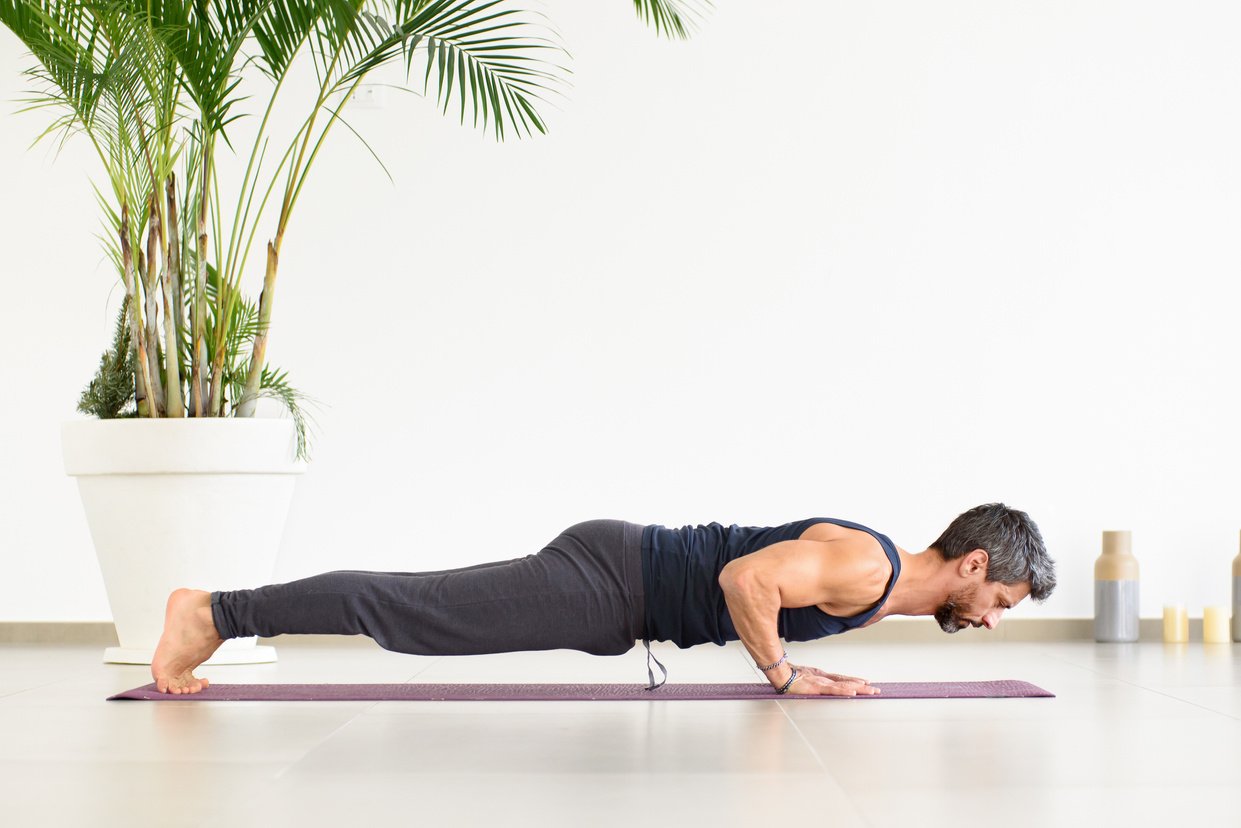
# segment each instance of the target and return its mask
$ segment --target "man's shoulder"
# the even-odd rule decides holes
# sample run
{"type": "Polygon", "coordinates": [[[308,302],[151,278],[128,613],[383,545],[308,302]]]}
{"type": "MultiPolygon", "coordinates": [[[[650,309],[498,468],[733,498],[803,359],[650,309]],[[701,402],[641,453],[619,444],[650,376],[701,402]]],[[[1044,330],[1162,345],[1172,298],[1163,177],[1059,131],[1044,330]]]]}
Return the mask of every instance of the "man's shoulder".
{"type": "Polygon", "coordinates": [[[850,605],[870,605],[882,598],[892,575],[892,563],[879,539],[863,530],[850,535],[823,542],[824,553],[830,562],[827,572],[829,583],[838,597],[832,602],[850,605]]]}
{"type": "Polygon", "coordinates": [[[819,523],[807,528],[800,539],[817,541],[823,545],[819,547],[831,558],[834,568],[847,575],[849,581],[881,579],[881,592],[892,572],[892,567],[885,548],[876,536],[867,531],[826,523],[819,523]]]}
{"type": "Polygon", "coordinates": [[[877,537],[869,531],[825,522],[819,522],[807,527],[799,537],[804,540],[813,540],[831,544],[845,553],[860,557],[873,559],[879,566],[889,563],[885,549],[877,537]]]}
{"type": "Polygon", "coordinates": [[[861,533],[862,537],[854,537],[836,542],[837,549],[835,553],[836,565],[840,567],[842,576],[857,587],[857,594],[869,596],[873,593],[873,600],[878,600],[882,595],[892,574],[892,565],[882,544],[877,538],[866,533],[861,533]]]}

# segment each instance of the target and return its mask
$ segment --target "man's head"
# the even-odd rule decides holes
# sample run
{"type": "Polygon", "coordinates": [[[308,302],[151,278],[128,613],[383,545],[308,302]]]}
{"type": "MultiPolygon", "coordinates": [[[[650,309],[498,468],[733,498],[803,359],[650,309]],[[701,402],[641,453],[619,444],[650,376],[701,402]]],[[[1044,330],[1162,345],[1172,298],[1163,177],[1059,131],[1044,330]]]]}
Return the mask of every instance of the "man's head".
{"type": "Polygon", "coordinates": [[[1048,555],[1038,527],[1025,512],[1009,508],[1000,502],[976,507],[958,516],[931,546],[943,559],[949,586],[948,596],[935,611],[934,616],[945,632],[953,633],[966,626],[994,628],[1003,613],[1028,595],[1038,602],[1044,601],[1056,587],[1054,562],[1048,555]]]}

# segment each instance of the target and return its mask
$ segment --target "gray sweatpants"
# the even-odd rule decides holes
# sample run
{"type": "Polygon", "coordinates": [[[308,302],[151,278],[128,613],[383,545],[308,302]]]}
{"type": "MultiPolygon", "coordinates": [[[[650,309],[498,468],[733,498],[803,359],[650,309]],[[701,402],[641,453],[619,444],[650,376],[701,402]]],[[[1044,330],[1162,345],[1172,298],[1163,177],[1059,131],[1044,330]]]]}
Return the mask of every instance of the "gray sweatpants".
{"type": "MultiPolygon", "coordinates": [[[[642,524],[602,519],[577,523],[561,533],[536,554],[456,569],[424,572],[334,571],[286,583],[211,593],[212,616],[222,638],[291,634],[366,634],[387,650],[420,655],[463,655],[568,648],[598,655],[621,655],[645,638],[644,601],[641,555],[642,524]]],[[[493,533],[481,535],[491,542],[498,536],[493,533]]]]}

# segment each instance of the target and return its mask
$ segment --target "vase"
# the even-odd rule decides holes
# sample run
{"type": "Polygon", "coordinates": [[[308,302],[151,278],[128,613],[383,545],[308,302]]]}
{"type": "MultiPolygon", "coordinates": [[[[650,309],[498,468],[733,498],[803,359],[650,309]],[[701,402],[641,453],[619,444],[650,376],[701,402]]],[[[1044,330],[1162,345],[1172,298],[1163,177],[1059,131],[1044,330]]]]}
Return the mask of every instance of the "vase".
{"type": "Polygon", "coordinates": [[[1108,643],[1137,641],[1139,637],[1139,565],[1131,552],[1131,531],[1119,531],[1103,531],[1102,536],[1102,553],[1095,563],[1095,641],[1108,643]]]}
{"type": "Polygon", "coordinates": [[[1232,570],[1232,604],[1231,637],[1234,642],[1241,642],[1241,552],[1233,559],[1232,570]]]}

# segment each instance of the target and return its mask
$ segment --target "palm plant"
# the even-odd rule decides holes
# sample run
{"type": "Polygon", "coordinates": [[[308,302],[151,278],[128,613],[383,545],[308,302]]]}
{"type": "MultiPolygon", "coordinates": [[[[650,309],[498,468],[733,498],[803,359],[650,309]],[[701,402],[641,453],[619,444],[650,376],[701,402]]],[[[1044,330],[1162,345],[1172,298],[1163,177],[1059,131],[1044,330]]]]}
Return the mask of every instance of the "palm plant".
{"type": "MultiPolygon", "coordinates": [[[[107,174],[109,194],[95,189],[105,220],[104,244],[126,288],[114,343],[78,407],[97,416],[196,417],[253,416],[258,398],[274,395],[289,408],[298,424],[298,457],[305,457],[304,417],[285,373],[266,366],[265,355],[283,240],[315,160],[335,124],[342,121],[338,100],[347,100],[372,70],[399,61],[444,111],[492,132],[497,140],[547,131],[536,106],[564,84],[563,52],[545,29],[504,0],[1,0],[0,21],[20,38],[38,63],[26,72],[38,87],[27,108],[51,108],[59,114],[42,135],[83,133],[93,145],[107,174]],[[231,198],[221,197],[217,158],[221,140],[231,147],[229,126],[242,116],[240,84],[251,63],[268,83],[267,102],[248,152],[242,181],[231,198]],[[275,137],[271,116],[291,71],[309,60],[318,85],[312,101],[295,100],[298,126],[277,159],[267,152],[275,137]],[[243,299],[239,284],[271,196],[278,197],[274,231],[267,237],[263,286],[257,306],[243,299]],[[130,397],[120,392],[132,386],[133,412],[122,412],[130,397]]],[[[633,0],[639,16],[665,36],[685,38],[706,0],[633,0]]]]}

